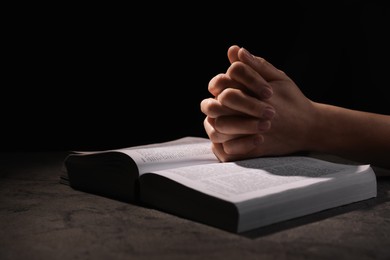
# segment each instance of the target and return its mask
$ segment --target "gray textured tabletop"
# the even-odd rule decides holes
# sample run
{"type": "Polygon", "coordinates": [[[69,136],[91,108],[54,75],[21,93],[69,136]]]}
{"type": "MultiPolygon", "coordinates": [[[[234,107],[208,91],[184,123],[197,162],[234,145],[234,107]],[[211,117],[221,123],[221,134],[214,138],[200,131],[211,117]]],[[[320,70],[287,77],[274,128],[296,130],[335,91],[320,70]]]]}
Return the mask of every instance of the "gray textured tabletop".
{"type": "Polygon", "coordinates": [[[243,234],[234,234],[155,210],[77,191],[59,182],[63,161],[67,152],[48,152],[2,153],[0,163],[0,259],[175,259],[368,259],[390,259],[390,177],[378,177],[378,197],[269,226],[243,234]]]}

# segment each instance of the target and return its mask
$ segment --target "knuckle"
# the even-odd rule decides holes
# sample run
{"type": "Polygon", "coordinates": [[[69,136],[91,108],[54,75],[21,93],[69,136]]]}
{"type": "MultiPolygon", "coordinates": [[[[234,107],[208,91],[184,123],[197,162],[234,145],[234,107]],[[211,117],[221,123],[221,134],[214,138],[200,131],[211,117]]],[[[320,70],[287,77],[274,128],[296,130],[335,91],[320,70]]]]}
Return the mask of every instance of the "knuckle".
{"type": "Polygon", "coordinates": [[[213,118],[217,117],[221,115],[221,105],[214,99],[206,99],[201,101],[201,112],[209,117],[213,118]]]}
{"type": "Polygon", "coordinates": [[[239,61],[232,63],[229,68],[227,72],[228,75],[232,78],[237,78],[238,75],[242,75],[245,71],[245,64],[239,61]]]}
{"type": "Polygon", "coordinates": [[[214,143],[220,143],[219,136],[218,132],[214,129],[212,129],[208,134],[210,140],[214,143]]]}
{"type": "Polygon", "coordinates": [[[223,92],[222,91],[218,97],[219,102],[224,105],[232,103],[236,98],[238,94],[238,90],[236,89],[231,88],[227,88],[223,92]]]}
{"type": "Polygon", "coordinates": [[[226,75],[222,73],[221,73],[217,75],[210,80],[208,86],[208,91],[214,95],[215,96],[217,96],[225,87],[226,75]]]}

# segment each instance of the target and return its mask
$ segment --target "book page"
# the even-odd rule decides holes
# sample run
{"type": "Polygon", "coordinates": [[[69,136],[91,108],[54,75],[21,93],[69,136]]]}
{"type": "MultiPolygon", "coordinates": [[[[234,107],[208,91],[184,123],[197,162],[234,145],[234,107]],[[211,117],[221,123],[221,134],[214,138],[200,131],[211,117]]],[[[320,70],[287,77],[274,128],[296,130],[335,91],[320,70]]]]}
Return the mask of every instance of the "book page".
{"type": "Polygon", "coordinates": [[[297,188],[327,181],[339,175],[349,175],[364,172],[371,167],[368,165],[350,165],[338,164],[302,156],[290,156],[286,157],[278,157],[260,158],[235,162],[212,164],[192,166],[154,172],[155,173],[174,180],[182,184],[218,198],[236,203],[277,193],[284,190],[297,188]]]}
{"type": "Polygon", "coordinates": [[[127,148],[116,150],[115,151],[123,152],[128,155],[134,160],[138,167],[140,175],[143,173],[156,170],[162,170],[171,168],[202,164],[218,163],[219,162],[217,158],[211,150],[211,143],[209,139],[198,137],[185,137],[173,141],[127,148]]]}

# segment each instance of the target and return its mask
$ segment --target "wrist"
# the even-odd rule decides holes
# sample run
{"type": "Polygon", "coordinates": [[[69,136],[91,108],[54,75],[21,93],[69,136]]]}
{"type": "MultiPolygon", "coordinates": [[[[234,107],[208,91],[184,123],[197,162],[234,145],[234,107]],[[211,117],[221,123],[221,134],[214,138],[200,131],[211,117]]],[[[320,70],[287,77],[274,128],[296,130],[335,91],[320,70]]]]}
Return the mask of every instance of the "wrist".
{"type": "Polygon", "coordinates": [[[312,102],[313,107],[312,112],[312,117],[308,125],[308,129],[306,143],[306,150],[312,152],[323,152],[327,153],[331,150],[330,145],[331,140],[334,135],[334,131],[337,129],[335,120],[334,116],[332,112],[331,106],[324,104],[320,103],[312,102]]]}

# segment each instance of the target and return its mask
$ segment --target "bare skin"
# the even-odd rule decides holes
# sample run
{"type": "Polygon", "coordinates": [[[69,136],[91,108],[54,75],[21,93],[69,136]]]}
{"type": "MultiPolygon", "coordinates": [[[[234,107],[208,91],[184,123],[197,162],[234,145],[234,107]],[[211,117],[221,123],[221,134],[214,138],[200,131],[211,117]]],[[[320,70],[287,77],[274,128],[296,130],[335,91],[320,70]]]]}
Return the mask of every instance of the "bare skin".
{"type": "Polygon", "coordinates": [[[315,102],[306,97],[292,79],[264,59],[253,55],[243,48],[235,45],[229,48],[228,57],[231,64],[227,71],[212,78],[209,83],[209,91],[214,97],[203,99],[200,105],[201,110],[206,116],[204,123],[205,130],[213,144],[213,151],[221,162],[264,156],[270,156],[285,155],[298,152],[317,152],[337,155],[345,158],[386,168],[390,168],[390,116],[354,110],[322,103],[315,102]]]}

